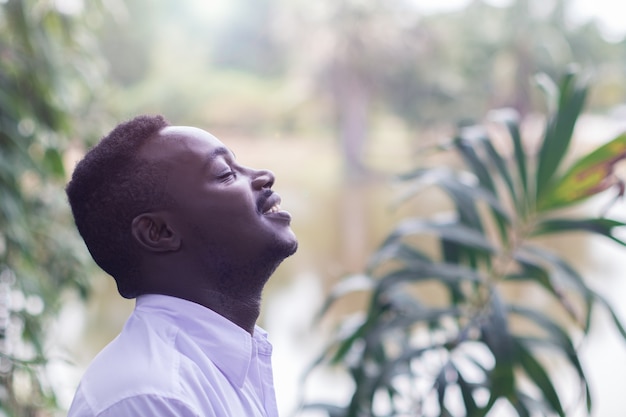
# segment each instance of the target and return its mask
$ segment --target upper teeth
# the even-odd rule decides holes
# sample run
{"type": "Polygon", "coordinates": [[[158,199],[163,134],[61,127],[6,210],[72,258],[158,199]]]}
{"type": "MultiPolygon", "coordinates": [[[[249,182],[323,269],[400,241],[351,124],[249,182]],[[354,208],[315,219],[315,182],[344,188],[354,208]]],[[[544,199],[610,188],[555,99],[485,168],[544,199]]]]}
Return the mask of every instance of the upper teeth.
{"type": "Polygon", "coordinates": [[[280,211],[280,205],[277,204],[273,206],[268,210],[264,213],[275,213],[279,211],[280,211]]]}

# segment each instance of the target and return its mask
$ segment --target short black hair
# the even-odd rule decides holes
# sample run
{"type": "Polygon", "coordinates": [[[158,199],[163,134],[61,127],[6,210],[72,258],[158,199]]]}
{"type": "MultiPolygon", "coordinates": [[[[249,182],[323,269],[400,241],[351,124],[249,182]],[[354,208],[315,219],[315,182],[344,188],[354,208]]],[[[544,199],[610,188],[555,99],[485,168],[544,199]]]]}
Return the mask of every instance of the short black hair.
{"type": "Polygon", "coordinates": [[[156,163],[146,161],[139,157],[139,149],[162,129],[170,124],[161,116],[142,115],[118,125],[94,147],[88,151],[84,157],[76,166],[66,191],[77,228],[96,263],[116,280],[119,293],[126,298],[133,298],[141,293],[137,275],[138,260],[132,238],[131,225],[135,216],[160,206],[166,199],[162,185],[165,181],[166,171],[156,163]]]}

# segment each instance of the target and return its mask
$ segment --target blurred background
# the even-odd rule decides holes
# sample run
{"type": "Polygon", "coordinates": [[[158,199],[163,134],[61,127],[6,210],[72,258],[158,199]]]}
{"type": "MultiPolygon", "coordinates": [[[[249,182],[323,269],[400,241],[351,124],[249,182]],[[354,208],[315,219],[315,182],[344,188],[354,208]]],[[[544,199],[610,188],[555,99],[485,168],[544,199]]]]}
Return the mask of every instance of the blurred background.
{"type": "MultiPolygon", "coordinates": [[[[119,332],[134,303],[118,297],[113,281],[94,266],[73,226],[62,189],[80,155],[116,124],[141,113],[162,114],[173,124],[204,127],[227,144],[244,165],[274,170],[283,207],[291,212],[300,247],[298,253],[284,262],[268,285],[260,325],[269,330],[275,349],[275,379],[280,411],[284,417],[295,412],[301,394],[310,399],[344,399],[348,392],[340,375],[328,370],[317,375],[304,386],[299,381],[303,371],[322,349],[336,317],[362,307],[363,299],[337,305],[321,322],[314,324],[314,317],[332,286],[344,276],[363,271],[368,257],[404,212],[395,204],[403,191],[393,177],[424,162],[423,147],[449,138],[457,125],[480,122],[491,108],[512,107],[531,123],[536,112],[546,110],[531,82],[537,71],[556,77],[571,63],[577,63],[592,78],[592,91],[577,131],[573,149],[582,152],[611,138],[626,126],[626,5],[610,0],[255,0],[160,0],[144,1],[100,0],[0,0],[0,200],[0,375],[17,365],[7,357],[24,358],[24,364],[47,357],[46,373],[34,373],[18,366],[18,384],[0,393],[8,416],[9,402],[33,416],[32,391],[54,392],[60,415],[68,407],[81,374],[94,355],[119,332]]],[[[626,347],[604,331],[602,323],[583,349],[596,403],[595,417],[623,416],[626,403],[619,378],[626,370],[626,347]]],[[[626,320],[623,254],[583,240],[560,243],[589,271],[595,287],[611,299],[622,319],[626,320]]],[[[412,213],[434,213],[447,209],[447,201],[436,193],[411,205],[412,213]]]]}

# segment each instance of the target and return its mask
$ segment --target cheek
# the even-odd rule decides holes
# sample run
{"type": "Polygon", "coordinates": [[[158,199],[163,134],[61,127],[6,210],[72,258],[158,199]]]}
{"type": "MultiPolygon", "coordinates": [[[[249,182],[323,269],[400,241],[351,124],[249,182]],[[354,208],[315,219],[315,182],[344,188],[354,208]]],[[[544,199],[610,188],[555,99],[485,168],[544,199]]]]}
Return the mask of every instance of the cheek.
{"type": "Polygon", "coordinates": [[[245,190],[232,188],[231,192],[219,194],[221,195],[215,197],[214,204],[212,204],[213,208],[221,213],[225,217],[243,216],[248,217],[257,216],[257,203],[251,194],[245,190]]]}
{"type": "Polygon", "coordinates": [[[213,190],[203,189],[198,193],[183,195],[179,193],[180,201],[187,201],[186,205],[181,205],[177,215],[181,222],[195,229],[201,228],[207,231],[213,229],[215,233],[228,230],[241,229],[243,225],[254,229],[263,219],[257,210],[257,203],[251,193],[242,187],[238,188],[233,187],[225,190],[213,190]]]}

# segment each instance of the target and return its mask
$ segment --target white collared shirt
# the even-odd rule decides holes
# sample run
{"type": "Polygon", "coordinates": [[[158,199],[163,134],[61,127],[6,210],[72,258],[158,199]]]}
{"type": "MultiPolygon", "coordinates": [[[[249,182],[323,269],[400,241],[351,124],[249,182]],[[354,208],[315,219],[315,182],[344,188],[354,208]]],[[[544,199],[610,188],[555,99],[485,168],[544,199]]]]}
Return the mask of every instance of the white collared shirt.
{"type": "Polygon", "coordinates": [[[135,308],[119,336],[100,352],[89,366],[81,381],[67,417],[214,417],[278,417],[276,404],[271,365],[271,346],[263,329],[256,327],[253,336],[217,313],[196,303],[164,295],[145,295],[138,297],[135,308]]]}

